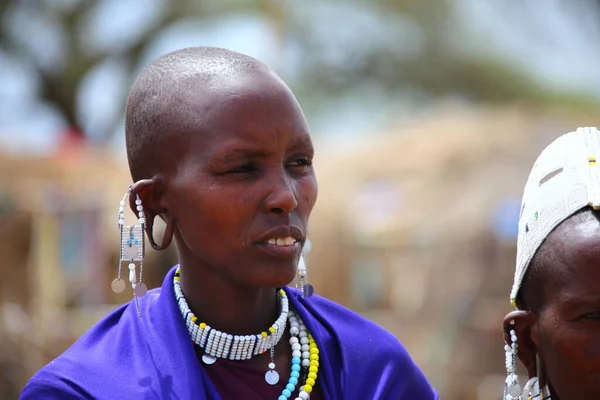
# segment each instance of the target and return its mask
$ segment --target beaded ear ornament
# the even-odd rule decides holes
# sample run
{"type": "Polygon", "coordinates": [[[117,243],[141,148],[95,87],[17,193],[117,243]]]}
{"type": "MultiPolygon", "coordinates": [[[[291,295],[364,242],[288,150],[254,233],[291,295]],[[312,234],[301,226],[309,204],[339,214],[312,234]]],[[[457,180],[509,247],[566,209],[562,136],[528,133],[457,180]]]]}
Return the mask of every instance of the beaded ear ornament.
{"type": "Polygon", "coordinates": [[[311,244],[310,240],[306,240],[298,265],[297,275],[294,280],[295,285],[297,289],[299,289],[303,298],[307,298],[311,297],[314,293],[314,288],[309,282],[308,277],[308,273],[306,265],[306,261],[307,255],[311,249],[311,244]]]}
{"type": "Polygon", "coordinates": [[[540,388],[538,376],[531,378],[522,389],[519,383],[519,379],[517,373],[518,345],[518,340],[516,332],[514,328],[515,322],[511,320],[509,333],[511,344],[505,344],[505,364],[507,372],[507,376],[504,387],[503,396],[503,400],[552,400],[547,386],[540,388]]]}
{"type": "Polygon", "coordinates": [[[112,282],[111,287],[114,293],[120,293],[124,291],[126,284],[122,278],[121,273],[123,263],[128,263],[129,271],[129,281],[133,289],[134,297],[143,297],[147,291],[147,287],[143,282],[143,264],[145,252],[145,241],[144,230],[146,227],[146,220],[141,200],[138,194],[135,195],[135,203],[138,214],[139,221],[139,225],[125,225],[124,211],[131,194],[131,185],[120,203],[118,218],[118,229],[120,230],[121,244],[120,254],[118,266],[117,278],[112,282]],[[136,263],[139,263],[139,280],[136,271],[136,263]]]}

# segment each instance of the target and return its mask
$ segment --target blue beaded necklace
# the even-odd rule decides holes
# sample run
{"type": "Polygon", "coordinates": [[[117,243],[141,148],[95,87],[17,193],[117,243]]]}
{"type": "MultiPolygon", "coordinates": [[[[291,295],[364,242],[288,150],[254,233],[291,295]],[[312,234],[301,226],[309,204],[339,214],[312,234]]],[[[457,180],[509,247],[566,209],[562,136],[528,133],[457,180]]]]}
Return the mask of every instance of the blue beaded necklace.
{"type": "Polygon", "coordinates": [[[299,396],[294,400],[305,400],[309,399],[317,377],[319,362],[319,351],[314,340],[297,314],[290,310],[288,317],[288,321],[290,325],[290,343],[292,350],[292,363],[290,377],[278,400],[288,400],[294,392],[300,380],[304,380],[304,384],[300,389],[299,396]]]}

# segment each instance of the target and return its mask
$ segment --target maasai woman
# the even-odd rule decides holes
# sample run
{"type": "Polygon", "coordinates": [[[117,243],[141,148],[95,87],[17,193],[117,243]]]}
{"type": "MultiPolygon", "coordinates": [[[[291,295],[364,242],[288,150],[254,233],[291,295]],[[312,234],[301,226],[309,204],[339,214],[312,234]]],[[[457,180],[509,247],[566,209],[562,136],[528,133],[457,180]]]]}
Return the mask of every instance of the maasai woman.
{"type": "Polygon", "coordinates": [[[600,157],[600,132],[594,128],[581,128],[559,138],[547,147],[536,161],[525,188],[519,225],[517,265],[511,299],[516,310],[508,314],[504,321],[506,363],[508,374],[504,391],[504,399],[541,399],[566,400],[600,399],[600,210],[600,177],[598,161],[600,157]],[[530,379],[523,389],[519,384],[516,373],[516,358],[524,364],[530,379]]]}
{"type": "MultiPolygon", "coordinates": [[[[312,294],[300,253],[306,241],[309,216],[317,198],[317,184],[313,167],[313,148],[305,118],[292,92],[273,71],[251,57],[218,48],[189,48],[164,55],[147,67],[133,84],[126,109],[126,143],[131,174],[134,182],[125,198],[139,218],[139,225],[125,225],[124,200],[118,215],[122,246],[121,259],[129,268],[129,279],[134,287],[135,300],[108,315],[63,354],[36,374],[23,391],[22,400],[57,399],[103,399],[254,400],[264,399],[391,400],[435,400],[437,396],[400,342],[385,330],[337,304],[312,294]],[[147,292],[140,272],[144,242],[143,227],[153,248],[165,249],[174,237],[179,263],[168,273],[161,288],[147,292]],[[161,245],[154,243],[153,228],[156,216],[167,223],[161,245]],[[302,290],[287,287],[295,278],[302,290]]],[[[122,291],[126,284],[119,274],[112,289],[122,291]]]]}

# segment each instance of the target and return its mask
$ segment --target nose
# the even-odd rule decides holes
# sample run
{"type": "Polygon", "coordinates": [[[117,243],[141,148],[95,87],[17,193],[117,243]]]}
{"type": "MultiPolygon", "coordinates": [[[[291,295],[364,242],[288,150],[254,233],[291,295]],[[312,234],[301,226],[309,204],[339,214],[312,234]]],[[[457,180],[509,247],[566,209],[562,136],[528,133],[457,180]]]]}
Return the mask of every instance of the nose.
{"type": "Polygon", "coordinates": [[[273,182],[268,195],[265,200],[265,208],[267,212],[286,215],[292,212],[298,205],[294,188],[294,183],[292,179],[284,173],[283,176],[279,176],[271,182],[273,182]]]}

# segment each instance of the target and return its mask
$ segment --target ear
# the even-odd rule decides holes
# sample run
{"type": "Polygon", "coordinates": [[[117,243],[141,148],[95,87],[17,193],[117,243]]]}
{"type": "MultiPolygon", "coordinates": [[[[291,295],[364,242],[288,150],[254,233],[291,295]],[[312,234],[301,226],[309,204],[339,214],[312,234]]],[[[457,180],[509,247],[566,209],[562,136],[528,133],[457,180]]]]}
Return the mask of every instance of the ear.
{"type": "Polygon", "coordinates": [[[537,376],[537,361],[536,363],[537,349],[532,338],[532,331],[537,319],[535,315],[529,311],[515,310],[506,315],[504,319],[503,326],[504,339],[508,346],[512,344],[510,332],[514,330],[517,336],[518,352],[518,357],[521,362],[526,368],[530,379],[537,376]]]}
{"type": "Polygon", "coordinates": [[[161,204],[160,184],[154,179],[139,180],[131,187],[129,199],[130,206],[133,212],[138,215],[137,205],[135,201],[138,195],[142,202],[144,215],[146,220],[145,228],[148,239],[153,249],[158,250],[164,250],[169,246],[172,240],[175,225],[172,219],[165,216],[167,211],[161,204]],[[164,234],[162,242],[159,247],[155,242],[153,236],[153,228],[154,220],[158,216],[164,219],[167,225],[164,234]]]}

